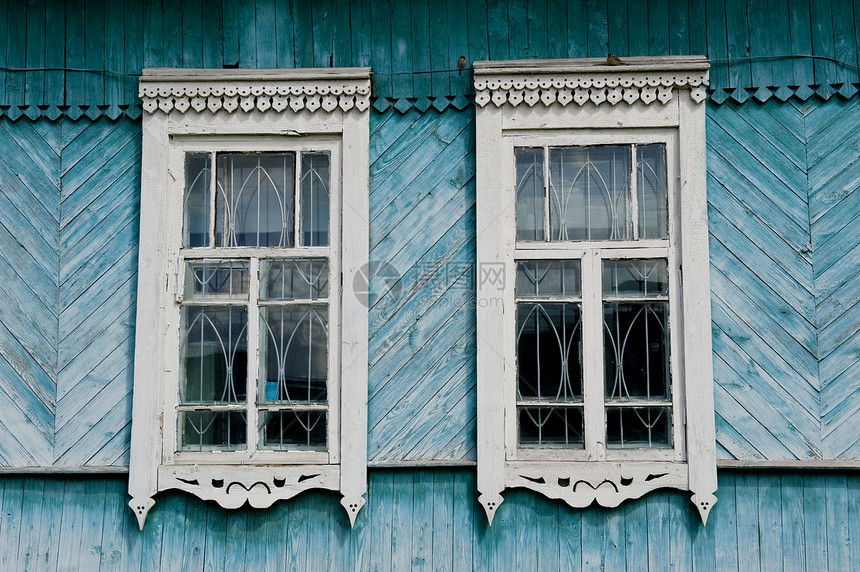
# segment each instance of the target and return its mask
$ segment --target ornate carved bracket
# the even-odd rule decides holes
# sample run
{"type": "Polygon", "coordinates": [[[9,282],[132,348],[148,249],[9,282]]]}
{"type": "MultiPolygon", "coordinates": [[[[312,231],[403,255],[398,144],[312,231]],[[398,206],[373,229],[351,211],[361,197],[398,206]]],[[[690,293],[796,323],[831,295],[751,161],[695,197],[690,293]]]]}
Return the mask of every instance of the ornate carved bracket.
{"type": "Polygon", "coordinates": [[[303,491],[311,489],[339,490],[340,472],[338,465],[280,466],[233,466],[193,465],[191,466],[165,466],[160,468],[158,479],[160,490],[175,489],[183,490],[206,500],[211,500],[228,509],[238,508],[246,503],[255,508],[267,508],[277,501],[289,499],[303,491]]]}
{"type": "Polygon", "coordinates": [[[595,503],[605,507],[615,507],[625,500],[638,498],[651,491],[660,488],[687,488],[687,465],[680,463],[588,463],[566,464],[509,463],[506,467],[506,481],[509,486],[528,488],[551,498],[562,500],[572,507],[585,507],[595,503]]]}
{"type": "Polygon", "coordinates": [[[342,68],[337,70],[302,69],[290,70],[193,70],[193,75],[189,75],[189,70],[157,69],[145,69],[141,78],[139,93],[145,113],[193,112],[230,113],[268,112],[333,111],[339,109],[344,112],[352,110],[364,111],[370,107],[370,68],[342,68]]]}
{"type": "MultiPolygon", "coordinates": [[[[639,498],[656,489],[669,488],[692,490],[688,478],[688,465],[684,463],[627,462],[621,463],[593,462],[566,463],[506,462],[505,467],[504,484],[510,488],[527,488],[552,499],[558,499],[575,508],[582,508],[595,504],[609,508],[616,507],[624,501],[639,498]]],[[[717,500],[713,490],[694,490],[691,499],[705,524],[711,509],[717,500]]],[[[482,492],[478,500],[485,510],[489,524],[492,524],[496,512],[503,500],[500,491],[482,492]]]]}
{"type": "Polygon", "coordinates": [[[475,102],[481,108],[491,103],[498,107],[505,105],[517,106],[523,103],[531,107],[539,104],[545,106],[559,105],[565,106],[572,102],[582,106],[589,102],[596,105],[609,105],[643,103],[647,105],[657,102],[665,105],[674,98],[677,91],[684,90],[695,103],[701,103],[707,98],[708,62],[701,57],[678,57],[656,58],[626,58],[622,65],[609,66],[605,59],[553,60],[530,60],[503,62],[479,62],[475,64],[475,102]]]}

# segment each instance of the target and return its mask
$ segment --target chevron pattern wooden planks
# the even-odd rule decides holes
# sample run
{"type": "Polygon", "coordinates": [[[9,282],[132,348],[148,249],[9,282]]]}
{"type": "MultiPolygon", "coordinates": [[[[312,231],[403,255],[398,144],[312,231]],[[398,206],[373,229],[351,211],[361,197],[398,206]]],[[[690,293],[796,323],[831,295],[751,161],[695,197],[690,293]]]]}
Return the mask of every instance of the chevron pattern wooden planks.
{"type": "Polygon", "coordinates": [[[860,306],[860,185],[860,108],[855,100],[811,107],[805,117],[810,144],[808,148],[810,215],[816,297],[817,325],[819,329],[819,375],[821,390],[821,417],[823,448],[826,458],[843,459],[860,458],[860,306]]]}
{"type": "Polygon", "coordinates": [[[60,466],[65,467],[127,465],[131,404],[133,333],[136,291],[140,145],[140,125],[134,122],[89,121],[35,122],[0,122],[0,199],[3,203],[0,224],[0,289],[6,301],[0,308],[0,391],[6,394],[0,442],[0,466],[60,466]]]}
{"type": "Polygon", "coordinates": [[[860,131],[860,110],[856,101],[823,103],[710,106],[708,119],[709,225],[711,236],[712,297],[718,441],[723,457],[742,459],[858,459],[860,435],[855,424],[860,408],[860,291],[856,286],[860,273],[860,224],[857,214],[860,203],[860,131]]]}
{"type": "Polygon", "coordinates": [[[438,111],[371,114],[370,198],[371,260],[385,261],[395,274],[380,272],[372,279],[369,336],[369,459],[371,463],[432,460],[455,461],[475,459],[475,408],[474,161],[474,111],[438,111]]]}
{"type": "Polygon", "coordinates": [[[54,456],[57,466],[127,466],[130,430],[134,328],[136,307],[141,145],[140,126],[136,121],[63,122],[62,185],[60,208],[59,326],[57,391],[54,456]]]}
{"type": "MultiPolygon", "coordinates": [[[[721,456],[729,460],[860,459],[860,435],[855,426],[860,410],[860,239],[860,135],[858,102],[831,100],[827,102],[710,105],[707,128],[717,428],[721,456]]],[[[9,404],[0,428],[0,466],[126,466],[129,435],[139,189],[140,126],[135,121],[21,121],[0,120],[0,295],[7,301],[0,308],[0,399],[9,404]]],[[[474,267],[474,150],[473,111],[447,110],[374,113],[371,120],[371,259],[388,262],[395,273],[373,275],[370,320],[369,457],[372,464],[433,461],[471,461],[475,456],[474,267]]]]}
{"type": "Polygon", "coordinates": [[[59,305],[58,296],[61,125],[52,122],[0,121],[0,258],[0,294],[4,302],[0,305],[0,400],[3,410],[0,426],[0,466],[51,466],[53,459],[53,421],[55,409],[59,305]]]}

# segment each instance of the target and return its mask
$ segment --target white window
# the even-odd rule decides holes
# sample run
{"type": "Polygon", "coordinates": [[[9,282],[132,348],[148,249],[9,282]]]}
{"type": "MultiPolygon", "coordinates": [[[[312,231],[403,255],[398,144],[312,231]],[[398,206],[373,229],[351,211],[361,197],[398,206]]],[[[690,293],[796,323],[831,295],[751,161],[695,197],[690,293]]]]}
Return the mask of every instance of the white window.
{"type": "Polygon", "coordinates": [[[140,82],[145,111],[135,383],[129,492],[141,527],[158,491],[178,488],[233,509],[247,503],[262,508],[311,488],[338,490],[352,522],[365,501],[366,457],[367,309],[355,288],[368,255],[368,136],[369,70],[363,69],[326,70],[321,78],[311,71],[146,70],[140,82]]]}
{"type": "Polygon", "coordinates": [[[478,484],[481,502],[491,521],[505,487],[525,487],[580,508],[595,502],[609,507],[661,487],[689,489],[704,520],[715,499],[716,478],[711,359],[705,179],[704,101],[708,64],[694,58],[633,58],[623,66],[607,66],[604,60],[493,62],[475,64],[477,114],[478,296],[478,484]]]}

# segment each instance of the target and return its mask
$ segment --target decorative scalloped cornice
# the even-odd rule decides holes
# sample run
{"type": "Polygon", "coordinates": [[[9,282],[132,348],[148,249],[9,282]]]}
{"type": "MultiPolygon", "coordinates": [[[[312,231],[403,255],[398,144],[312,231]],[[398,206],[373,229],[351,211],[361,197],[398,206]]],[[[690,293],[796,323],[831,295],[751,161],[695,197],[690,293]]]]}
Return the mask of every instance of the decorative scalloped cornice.
{"type": "Polygon", "coordinates": [[[502,62],[475,62],[474,70],[475,103],[482,108],[491,102],[498,107],[507,104],[517,106],[523,103],[529,106],[541,104],[545,106],[558,105],[565,106],[573,101],[580,106],[586,103],[615,105],[621,103],[632,104],[639,101],[647,105],[657,101],[665,105],[672,100],[678,90],[686,91],[694,102],[701,103],[708,97],[709,65],[704,57],[692,56],[671,57],[638,57],[625,59],[624,65],[608,66],[605,59],[549,60],[522,60],[502,62]]]}
{"type": "Polygon", "coordinates": [[[193,112],[231,113],[238,112],[298,112],[303,110],[332,112],[338,109],[347,112],[354,109],[363,112],[370,107],[370,68],[263,70],[145,69],[140,80],[139,94],[144,112],[148,113],[193,112]]]}
{"type": "MultiPolygon", "coordinates": [[[[782,102],[793,100],[800,102],[812,101],[827,101],[831,99],[849,100],[857,96],[859,84],[846,83],[841,84],[814,86],[791,86],[750,88],[708,89],[708,100],[715,105],[721,105],[727,103],[763,103],[770,100],[782,102]]],[[[142,112],[140,104],[73,106],[0,106],[0,119],[4,118],[14,122],[21,119],[57,121],[68,119],[74,121],[84,118],[94,121],[102,117],[112,120],[130,119],[139,120],[142,112]]],[[[461,111],[472,105],[472,96],[461,96],[409,98],[372,98],[372,108],[378,112],[395,111],[402,114],[414,109],[422,113],[427,112],[432,108],[440,112],[450,107],[461,111]]]]}

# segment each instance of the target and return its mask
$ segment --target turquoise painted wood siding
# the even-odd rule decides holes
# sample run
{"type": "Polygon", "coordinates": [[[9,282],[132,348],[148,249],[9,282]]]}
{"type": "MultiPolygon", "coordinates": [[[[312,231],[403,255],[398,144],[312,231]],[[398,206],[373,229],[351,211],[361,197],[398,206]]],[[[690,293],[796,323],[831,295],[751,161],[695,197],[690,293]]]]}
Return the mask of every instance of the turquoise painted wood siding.
{"type": "Polygon", "coordinates": [[[130,429],[132,366],[136,288],[140,178],[140,125],[130,121],[21,121],[0,120],[0,287],[4,302],[0,306],[0,394],[3,422],[0,426],[0,466],[60,466],[127,466],[130,429]]]}
{"type": "Polygon", "coordinates": [[[860,110],[856,99],[844,101],[709,106],[707,123],[709,220],[718,443],[724,459],[858,459],[860,435],[857,430],[860,407],[860,300],[857,286],[860,275],[860,226],[857,215],[860,198],[860,177],[857,170],[860,159],[860,110]]]}
{"type": "Polygon", "coordinates": [[[748,98],[790,97],[796,90],[805,98],[816,89],[826,97],[838,89],[846,96],[857,92],[850,82],[858,82],[858,37],[854,27],[860,11],[852,0],[782,2],[629,0],[615,1],[480,0],[459,3],[446,0],[253,0],[164,0],[112,2],[14,1],[0,3],[0,113],[19,114],[56,116],[67,105],[72,116],[106,114],[114,119],[126,110],[118,106],[137,105],[136,75],[145,67],[285,67],[373,66],[375,94],[396,99],[463,95],[470,93],[469,75],[455,72],[458,57],[463,54],[469,62],[486,59],[604,57],[610,52],[625,55],[704,54],[713,60],[712,86],[719,101],[730,96],[741,102],[748,98]],[[846,62],[842,65],[826,59],[781,58],[788,54],[815,55],[846,62]],[[766,59],[724,61],[752,56],[766,59]]]}
{"type": "MultiPolygon", "coordinates": [[[[860,180],[855,173],[860,156],[860,131],[852,127],[860,117],[856,98],[848,101],[710,105],[707,124],[717,430],[720,458],[744,460],[857,460],[860,456],[860,435],[855,429],[860,403],[860,323],[857,288],[860,234],[856,225],[860,180]]],[[[140,127],[136,121],[82,120],[0,122],[5,151],[0,158],[0,245],[0,289],[9,303],[0,308],[0,391],[5,398],[0,466],[122,467],[128,464],[139,191],[140,127]]],[[[391,286],[383,275],[371,283],[375,292],[393,286],[370,307],[369,458],[372,465],[475,461],[474,230],[474,109],[448,107],[371,114],[371,258],[391,264],[400,279],[391,286]]]]}
{"type": "Polygon", "coordinates": [[[405,461],[459,461],[476,459],[476,416],[475,219],[475,141],[474,109],[438,111],[432,108],[423,114],[413,109],[402,115],[397,111],[371,115],[370,186],[370,258],[390,264],[400,278],[394,285],[384,272],[371,282],[372,291],[387,292],[371,306],[369,316],[369,415],[368,458],[374,463],[397,463],[405,461]]]}
{"type": "Polygon", "coordinates": [[[521,570],[525,571],[574,570],[737,570],[746,572],[791,570],[842,571],[860,568],[860,476],[854,473],[732,471],[719,473],[720,499],[704,528],[685,495],[677,492],[657,492],[614,509],[591,508],[575,510],[526,491],[508,491],[491,528],[476,501],[474,473],[468,470],[370,471],[369,500],[352,530],[334,494],[309,493],[265,510],[243,509],[228,511],[185,494],[170,493],[160,496],[141,534],[127,505],[124,478],[0,478],[0,567],[5,571],[28,570],[286,570],[521,570]]]}
{"type": "Polygon", "coordinates": [[[0,427],[0,466],[45,466],[53,463],[53,423],[56,399],[59,303],[58,296],[61,125],[51,122],[36,123],[0,121],[0,264],[0,325],[0,401],[3,405],[0,427]]]}

